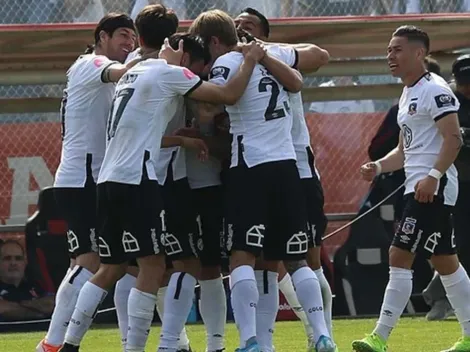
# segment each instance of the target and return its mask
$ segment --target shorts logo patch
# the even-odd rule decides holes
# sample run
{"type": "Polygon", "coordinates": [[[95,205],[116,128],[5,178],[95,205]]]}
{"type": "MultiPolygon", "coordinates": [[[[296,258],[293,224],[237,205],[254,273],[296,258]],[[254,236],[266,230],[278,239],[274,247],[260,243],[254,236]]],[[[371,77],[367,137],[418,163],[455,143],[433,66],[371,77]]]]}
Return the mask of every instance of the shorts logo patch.
{"type": "Polygon", "coordinates": [[[140,251],[140,247],[138,242],[136,238],[129,232],[127,231],[123,231],[122,242],[123,247],[125,252],[128,253],[134,253],[140,251]]]}
{"type": "Polygon", "coordinates": [[[310,224],[310,222],[307,222],[307,226],[308,236],[309,237],[308,240],[315,245],[316,235],[317,237],[316,225],[314,224],[310,224]]]}
{"type": "Polygon", "coordinates": [[[74,252],[78,249],[79,249],[79,243],[77,235],[71,230],[68,230],[67,233],[67,237],[69,249],[69,252],[73,253],[74,252]]]}
{"type": "Polygon", "coordinates": [[[293,255],[302,254],[306,253],[308,250],[308,238],[306,233],[304,232],[300,232],[295,234],[288,240],[288,241],[286,245],[286,253],[289,254],[293,255]]]}
{"type": "Polygon", "coordinates": [[[195,257],[198,257],[198,251],[196,250],[196,246],[193,232],[188,234],[189,243],[192,252],[195,257]]]}
{"type": "Polygon", "coordinates": [[[96,238],[95,228],[91,228],[90,230],[90,234],[91,250],[96,253],[97,251],[98,253],[98,247],[97,243],[96,238]]]}
{"type": "Polygon", "coordinates": [[[177,238],[172,234],[167,233],[165,236],[165,246],[166,254],[169,255],[174,255],[183,252],[181,245],[177,238]]]}
{"type": "Polygon", "coordinates": [[[451,239],[451,248],[456,248],[456,244],[455,235],[454,229],[452,230],[451,239]]]}
{"type": "Polygon", "coordinates": [[[226,242],[224,245],[227,251],[231,251],[233,244],[233,224],[228,224],[227,227],[226,242]]]}
{"type": "Polygon", "coordinates": [[[160,249],[156,232],[156,230],[157,229],[153,228],[151,230],[151,237],[153,245],[154,252],[155,254],[159,254],[160,253],[160,249]]]}
{"type": "Polygon", "coordinates": [[[403,223],[402,226],[402,232],[407,235],[411,235],[414,233],[417,221],[417,220],[411,217],[407,217],[403,223]]]}
{"type": "Polygon", "coordinates": [[[261,224],[259,225],[255,225],[250,228],[246,233],[246,244],[249,246],[258,247],[262,248],[263,247],[264,237],[265,226],[261,224]]]}
{"type": "Polygon", "coordinates": [[[106,242],[102,237],[99,237],[99,253],[100,257],[111,257],[111,253],[109,245],[106,242]]]}
{"type": "Polygon", "coordinates": [[[439,243],[439,239],[442,237],[440,232],[434,232],[427,240],[424,246],[424,250],[425,249],[431,253],[434,254],[434,252],[436,248],[439,243]]]}
{"type": "Polygon", "coordinates": [[[202,238],[199,238],[197,243],[197,247],[200,252],[202,252],[204,248],[204,243],[202,238]]]}

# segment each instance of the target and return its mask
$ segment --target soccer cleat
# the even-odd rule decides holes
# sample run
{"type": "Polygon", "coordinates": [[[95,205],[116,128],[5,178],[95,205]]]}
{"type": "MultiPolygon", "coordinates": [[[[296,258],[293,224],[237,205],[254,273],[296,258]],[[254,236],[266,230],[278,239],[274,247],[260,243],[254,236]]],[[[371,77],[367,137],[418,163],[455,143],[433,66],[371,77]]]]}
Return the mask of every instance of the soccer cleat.
{"type": "Polygon", "coordinates": [[[36,352],[59,352],[59,351],[62,346],[54,346],[46,343],[45,339],[44,339],[37,345],[36,350],[36,352]]]}
{"type": "Polygon", "coordinates": [[[66,342],[58,352],[79,352],[79,346],[75,346],[67,343],[66,342]]]}
{"type": "Polygon", "coordinates": [[[378,335],[374,333],[367,335],[363,340],[357,340],[352,342],[352,347],[354,351],[359,352],[387,352],[387,347],[386,342],[378,335]]]}
{"type": "Polygon", "coordinates": [[[239,348],[234,351],[236,352],[261,352],[261,351],[255,337],[251,337],[246,343],[246,347],[244,348],[239,348]]]}
{"type": "Polygon", "coordinates": [[[307,351],[308,352],[316,352],[315,341],[313,337],[314,336],[312,336],[308,338],[307,351]]]}
{"type": "Polygon", "coordinates": [[[462,337],[449,349],[447,349],[440,352],[470,352],[470,337],[462,337]]]}
{"type": "Polygon", "coordinates": [[[335,352],[336,347],[332,339],[329,337],[322,335],[317,342],[315,346],[315,352],[335,352]]]}
{"type": "Polygon", "coordinates": [[[426,318],[429,321],[437,321],[444,320],[450,316],[451,316],[455,313],[454,312],[448,300],[446,299],[441,299],[443,300],[436,301],[432,306],[429,312],[427,313],[426,318]]]}

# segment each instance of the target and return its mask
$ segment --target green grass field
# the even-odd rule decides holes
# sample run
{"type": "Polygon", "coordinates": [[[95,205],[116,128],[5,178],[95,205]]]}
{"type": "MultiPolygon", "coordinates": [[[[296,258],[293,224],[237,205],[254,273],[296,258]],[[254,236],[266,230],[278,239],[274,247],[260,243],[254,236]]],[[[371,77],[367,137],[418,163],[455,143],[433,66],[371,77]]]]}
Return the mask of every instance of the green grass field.
{"type": "MultiPolygon", "coordinates": [[[[407,318],[401,320],[389,343],[389,351],[396,352],[435,352],[450,347],[460,336],[460,329],[458,323],[454,320],[442,322],[428,322],[421,318],[407,318]]],[[[305,334],[300,322],[281,322],[276,325],[274,338],[275,342],[276,352],[282,352],[305,351],[305,334]]],[[[334,320],[335,338],[341,351],[351,351],[350,344],[352,340],[360,338],[374,327],[375,319],[359,320],[334,320]]],[[[82,352],[120,352],[120,336],[117,328],[109,328],[105,329],[94,329],[88,333],[81,348],[82,352]]],[[[44,333],[19,333],[17,334],[1,334],[0,339],[0,352],[33,352],[38,341],[43,337],[44,333]]],[[[187,327],[194,352],[205,352],[205,340],[204,327],[200,325],[191,325],[187,327]]],[[[234,352],[238,339],[235,326],[230,323],[227,327],[227,352],[234,352]]],[[[159,327],[153,327],[146,351],[155,352],[159,327]]]]}

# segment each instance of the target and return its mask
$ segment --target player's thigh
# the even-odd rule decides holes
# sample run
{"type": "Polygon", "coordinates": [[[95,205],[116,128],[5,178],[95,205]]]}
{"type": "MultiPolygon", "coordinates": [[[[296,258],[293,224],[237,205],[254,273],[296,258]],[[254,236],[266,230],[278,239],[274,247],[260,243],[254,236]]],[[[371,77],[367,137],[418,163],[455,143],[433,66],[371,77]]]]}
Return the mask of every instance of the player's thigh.
{"type": "Polygon", "coordinates": [[[308,248],[307,225],[307,220],[305,202],[301,181],[294,161],[285,161],[276,163],[272,167],[270,183],[269,206],[269,222],[265,238],[264,255],[267,260],[296,260],[305,259],[308,248]]]}
{"type": "Polygon", "coordinates": [[[67,223],[68,227],[67,235],[69,251],[74,258],[80,255],[98,251],[96,233],[96,184],[90,183],[81,188],[54,188],[54,197],[59,210],[64,219],[67,223]]]}
{"type": "Polygon", "coordinates": [[[195,208],[197,209],[198,238],[197,243],[198,255],[203,267],[217,266],[221,266],[221,259],[223,248],[222,234],[223,212],[223,203],[222,190],[220,186],[214,186],[193,190],[195,208]]]}
{"type": "Polygon", "coordinates": [[[263,248],[265,231],[268,218],[267,182],[266,177],[269,176],[266,172],[264,165],[260,165],[250,168],[242,166],[231,168],[228,176],[227,189],[228,194],[227,205],[227,212],[225,222],[225,246],[227,251],[241,251],[250,253],[256,256],[260,254],[263,248]]]}
{"type": "Polygon", "coordinates": [[[452,255],[456,253],[456,246],[453,232],[452,215],[452,208],[444,204],[441,198],[436,197],[432,203],[419,203],[414,198],[414,194],[409,194],[405,196],[405,204],[402,219],[391,245],[413,254],[419,253],[428,259],[433,255],[452,255]]]}
{"type": "Polygon", "coordinates": [[[191,190],[187,179],[167,182],[162,188],[163,199],[165,212],[165,226],[164,230],[165,238],[165,250],[167,255],[171,261],[188,259],[197,255],[196,245],[197,239],[197,233],[196,216],[193,203],[191,190]]]}
{"type": "Polygon", "coordinates": [[[324,195],[320,180],[316,177],[301,179],[303,194],[306,202],[307,228],[307,234],[309,241],[309,248],[316,247],[320,247],[322,243],[322,238],[324,235],[327,225],[327,218],[324,211],[324,195]]]}

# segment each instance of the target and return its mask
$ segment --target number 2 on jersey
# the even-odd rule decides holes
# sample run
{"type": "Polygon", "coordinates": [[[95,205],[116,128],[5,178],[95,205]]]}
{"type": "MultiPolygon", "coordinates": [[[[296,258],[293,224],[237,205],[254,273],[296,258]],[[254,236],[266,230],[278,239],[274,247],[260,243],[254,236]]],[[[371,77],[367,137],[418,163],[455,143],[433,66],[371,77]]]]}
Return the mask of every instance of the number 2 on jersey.
{"type": "Polygon", "coordinates": [[[108,126],[107,130],[108,140],[114,137],[117,128],[126,106],[134,93],[135,88],[126,88],[119,91],[115,97],[113,101],[109,117],[108,126]],[[117,104],[117,109],[115,108],[117,104]]]}
{"type": "Polygon", "coordinates": [[[266,92],[268,91],[267,87],[270,86],[271,88],[271,96],[269,100],[268,106],[265,112],[265,120],[267,121],[275,119],[282,118],[286,116],[285,112],[283,108],[276,109],[277,105],[277,101],[280,93],[280,89],[278,83],[269,77],[263,77],[260,81],[258,87],[259,92],[266,92]]]}

